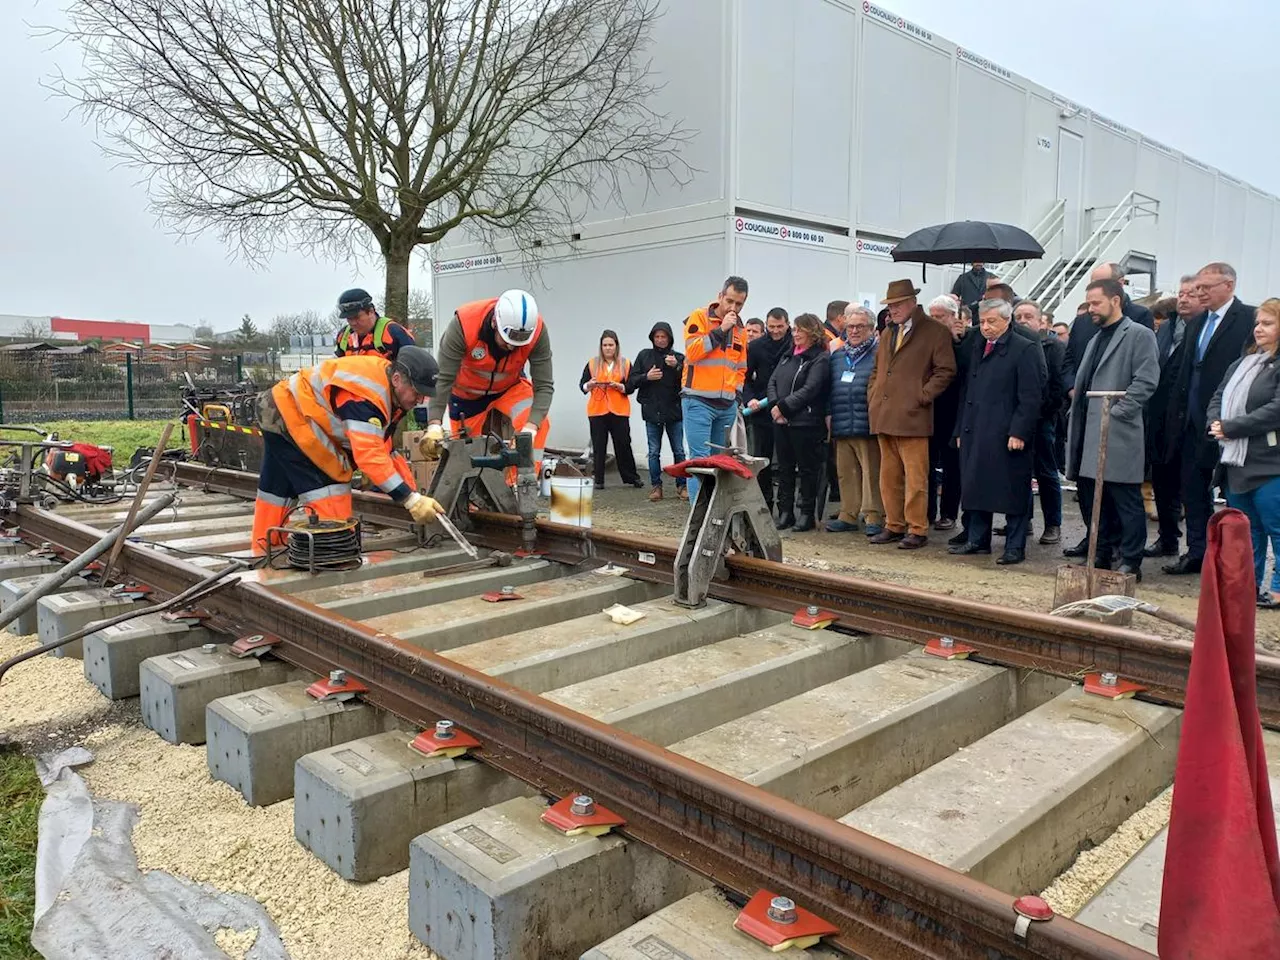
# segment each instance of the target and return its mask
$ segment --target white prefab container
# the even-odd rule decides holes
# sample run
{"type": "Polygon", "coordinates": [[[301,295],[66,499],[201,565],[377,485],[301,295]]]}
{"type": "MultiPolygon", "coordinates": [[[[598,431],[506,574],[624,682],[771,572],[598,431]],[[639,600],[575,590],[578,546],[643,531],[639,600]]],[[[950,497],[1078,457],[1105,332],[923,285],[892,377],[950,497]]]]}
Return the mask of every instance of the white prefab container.
{"type": "MultiPolygon", "coordinates": [[[[584,399],[575,386],[603,328],[616,329],[628,357],[644,348],[652,322],[665,319],[677,331],[690,310],[711,300],[725,276],[740,273],[752,284],[745,315],[762,317],[772,305],[820,314],[830,299],[879,301],[889,281],[909,276],[929,297],[950,288],[958,270],[894,264],[888,250],[907,232],[933,223],[965,218],[1006,221],[1031,229],[1050,220],[1062,226],[1044,234],[1046,257],[1019,277],[1015,288],[1025,295],[1048,268],[1074,259],[1098,224],[1135,193],[1150,216],[1130,217],[1104,256],[1147,274],[1134,288],[1175,289],[1179,276],[1220,258],[1238,267],[1241,298],[1254,303],[1280,289],[1280,200],[1011,72],[983,52],[967,50],[875,3],[826,0],[667,0],[649,53],[663,85],[657,106],[695,133],[684,154],[694,173],[686,185],[625,183],[621,197],[580,205],[582,216],[542,242],[537,264],[528,264],[512,246],[481,247],[460,230],[435,252],[436,299],[443,314],[462,302],[521,285],[535,294],[552,335],[557,383],[551,445],[584,448],[588,437],[584,399]]],[[[1071,316],[1083,283],[1061,290],[1060,314],[1071,316]]],[[[633,404],[633,445],[643,464],[644,430],[633,404]]]]}

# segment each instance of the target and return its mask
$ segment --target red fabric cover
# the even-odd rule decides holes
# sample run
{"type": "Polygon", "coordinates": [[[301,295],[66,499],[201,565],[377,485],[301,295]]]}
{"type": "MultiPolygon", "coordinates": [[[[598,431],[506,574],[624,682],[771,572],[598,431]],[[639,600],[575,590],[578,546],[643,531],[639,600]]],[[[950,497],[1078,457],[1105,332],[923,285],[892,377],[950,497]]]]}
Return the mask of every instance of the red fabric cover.
{"type": "Polygon", "coordinates": [[[1255,581],[1248,518],[1237,510],[1220,511],[1208,526],[1208,549],[1203,563],[1198,620],[1184,710],[1164,873],[1158,943],[1161,960],[1257,960],[1280,957],[1280,864],[1255,688],[1255,581]]]}
{"type": "Polygon", "coordinates": [[[111,452],[95,445],[83,443],[71,443],[68,451],[82,455],[86,463],[86,467],[90,476],[97,478],[109,473],[112,467],[112,456],[111,452]]]}
{"type": "Polygon", "coordinates": [[[690,468],[712,468],[724,470],[734,473],[745,479],[751,479],[753,475],[748,467],[732,456],[723,454],[692,459],[664,467],[664,472],[675,478],[688,478],[690,468]]]}

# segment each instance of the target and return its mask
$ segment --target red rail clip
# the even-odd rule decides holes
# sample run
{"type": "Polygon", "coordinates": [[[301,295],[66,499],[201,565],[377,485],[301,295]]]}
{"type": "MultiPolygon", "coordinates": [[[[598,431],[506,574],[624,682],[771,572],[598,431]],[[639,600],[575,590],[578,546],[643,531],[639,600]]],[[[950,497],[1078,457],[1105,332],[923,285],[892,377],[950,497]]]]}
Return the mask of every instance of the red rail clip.
{"type": "Polygon", "coordinates": [[[113,586],[109,592],[111,597],[138,600],[147,599],[153,592],[153,588],[144,584],[129,582],[113,586]]]}
{"type": "Polygon", "coordinates": [[[1109,672],[1087,673],[1084,679],[1084,689],[1087,693],[1113,700],[1129,698],[1145,690],[1145,686],[1120,678],[1117,674],[1109,672]]]}
{"type": "Polygon", "coordinates": [[[1022,939],[1026,939],[1026,934],[1032,922],[1042,922],[1051,920],[1055,916],[1054,912],[1047,902],[1038,896],[1030,895],[1025,895],[1014,901],[1013,908],[1017,916],[1015,923],[1015,935],[1022,939]]]}
{"type": "Polygon", "coordinates": [[[534,558],[538,558],[546,556],[546,551],[540,550],[527,550],[522,548],[513,552],[512,556],[519,559],[534,558]]]}
{"type": "Polygon", "coordinates": [[[838,928],[798,905],[788,898],[779,896],[762,889],[754,895],[740,913],[734,923],[735,928],[769,947],[775,952],[792,947],[803,950],[815,945],[824,936],[838,934],[838,928]]]}
{"type": "Polygon", "coordinates": [[[265,634],[242,636],[232,643],[229,652],[242,659],[251,656],[261,657],[272,649],[280,640],[273,635],[265,634]]]}
{"type": "Polygon", "coordinates": [[[923,651],[928,655],[948,660],[965,659],[972,653],[976,651],[976,648],[957,641],[949,637],[942,637],[928,641],[923,651]]]}
{"type": "Polygon", "coordinates": [[[487,602],[500,602],[518,600],[524,599],[521,595],[516,592],[514,586],[504,585],[500,590],[487,592],[481,595],[481,599],[487,602]]]}
{"type": "Polygon", "coordinates": [[[345,701],[353,699],[359,694],[368,692],[368,686],[349,676],[345,670],[335,669],[330,672],[328,678],[316,681],[306,688],[306,693],[317,700],[328,701],[345,701]]]}
{"type": "Polygon", "coordinates": [[[625,825],[625,820],[606,808],[596,804],[592,798],[582,795],[569,795],[549,807],[539,819],[569,836],[583,835],[600,836],[607,833],[614,828],[625,825]]]}
{"type": "Polygon", "coordinates": [[[825,629],[838,619],[838,614],[829,610],[822,609],[814,605],[797,610],[792,619],[791,624],[811,630],[825,629]]]}
{"type": "Polygon", "coordinates": [[[469,750],[478,748],[482,745],[475,737],[457,728],[451,720],[439,720],[434,728],[425,730],[415,737],[410,746],[429,757],[437,756],[451,758],[463,755],[469,750]]]}
{"type": "Polygon", "coordinates": [[[170,623],[200,623],[210,618],[210,614],[201,608],[186,607],[175,610],[167,611],[161,614],[162,621],[170,623]]]}

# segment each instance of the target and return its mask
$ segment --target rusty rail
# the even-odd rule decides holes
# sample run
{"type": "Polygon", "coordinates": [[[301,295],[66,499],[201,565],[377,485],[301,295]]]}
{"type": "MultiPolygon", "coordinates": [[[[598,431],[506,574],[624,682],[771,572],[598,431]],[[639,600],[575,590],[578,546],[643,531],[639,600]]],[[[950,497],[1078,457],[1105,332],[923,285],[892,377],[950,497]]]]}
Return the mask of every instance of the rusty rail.
{"type": "MultiPolygon", "coordinates": [[[[477,735],[485,745],[478,758],[558,798],[584,789],[627,818],[626,833],[699,871],[743,899],[762,887],[791,896],[841,928],[836,944],[858,956],[899,960],[1150,960],[1144,952],[1062,917],[1033,925],[1025,941],[1015,936],[1012,896],[630,735],[359,623],[246,579],[204,602],[219,626],[242,632],[269,632],[282,639],[275,651],[285,660],[320,674],[341,666],[370,686],[369,701],[423,727],[449,716],[477,735]]],[[[190,586],[206,574],[201,568],[131,543],[120,558],[130,575],[172,595],[190,586]]],[[[25,506],[18,512],[22,533],[75,550],[97,538],[97,530],[64,517],[25,506]]]]}
{"type": "MultiPolygon", "coordinates": [[[[922,643],[944,635],[976,647],[975,659],[1006,666],[1031,669],[1074,680],[1086,672],[1109,671],[1147,687],[1141,698],[1182,707],[1190,668],[1192,643],[1135,630],[991,605],[897,585],[733,555],[726,563],[728,578],[712,584],[711,597],[790,613],[812,603],[837,613],[839,626],[922,643]]],[[[538,544],[550,558],[571,563],[590,558],[626,565],[638,577],[671,583],[676,546],[673,541],[538,522],[538,544]]],[[[1258,705],[1263,725],[1280,730],[1280,659],[1259,654],[1256,663],[1258,705]]],[[[253,474],[182,465],[179,476],[217,492],[252,497],[257,483],[253,474]]],[[[489,548],[519,549],[520,518],[476,512],[469,534],[489,548]]],[[[356,494],[357,509],[370,520],[388,526],[407,526],[404,512],[383,496],[356,494]]]]}

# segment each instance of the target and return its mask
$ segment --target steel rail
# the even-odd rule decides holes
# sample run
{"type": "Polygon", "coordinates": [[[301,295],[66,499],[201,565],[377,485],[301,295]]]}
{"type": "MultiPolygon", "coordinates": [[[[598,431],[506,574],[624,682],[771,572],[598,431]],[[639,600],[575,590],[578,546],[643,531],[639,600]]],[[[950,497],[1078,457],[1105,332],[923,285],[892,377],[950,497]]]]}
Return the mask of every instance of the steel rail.
{"type": "MultiPolygon", "coordinates": [[[[900,960],[1150,960],[1146,953],[1063,917],[1033,925],[1024,940],[1015,935],[1012,896],[616,729],[374,629],[246,579],[203,602],[219,624],[279,636],[278,656],[319,674],[340,666],[367,683],[371,702],[425,728],[445,716],[479,737],[484,745],[478,758],[556,797],[585,790],[627,819],[625,833],[692,867],[742,899],[763,888],[791,896],[841,928],[835,943],[856,956],[900,960]]],[[[130,543],[120,559],[130,575],[170,594],[189,587],[206,574],[201,568],[130,543]]],[[[22,533],[72,549],[94,541],[99,531],[62,516],[25,506],[18,512],[22,533]]]]}
{"type": "MultiPolygon", "coordinates": [[[[976,647],[975,659],[1005,666],[1029,669],[1077,680],[1086,672],[1114,672],[1147,688],[1140,698],[1183,707],[1193,644],[1137,630],[1075,620],[977,602],[888,583],[741,556],[730,556],[726,561],[727,578],[712,584],[711,597],[789,613],[812,603],[838,614],[838,626],[923,643],[944,635],[976,647]]],[[[641,578],[671,583],[676,549],[675,541],[538,522],[538,546],[551,559],[572,563],[591,558],[621,564],[641,578]]],[[[179,479],[208,487],[209,491],[251,497],[256,489],[256,476],[248,473],[181,464],[179,479]]],[[[1280,659],[1259,654],[1256,659],[1257,699],[1263,725],[1280,730],[1280,659]]],[[[473,513],[470,536],[487,547],[512,551],[520,548],[520,519],[499,514],[473,513]]],[[[387,498],[358,492],[355,496],[357,511],[369,520],[387,526],[408,526],[407,515],[387,498]]]]}

